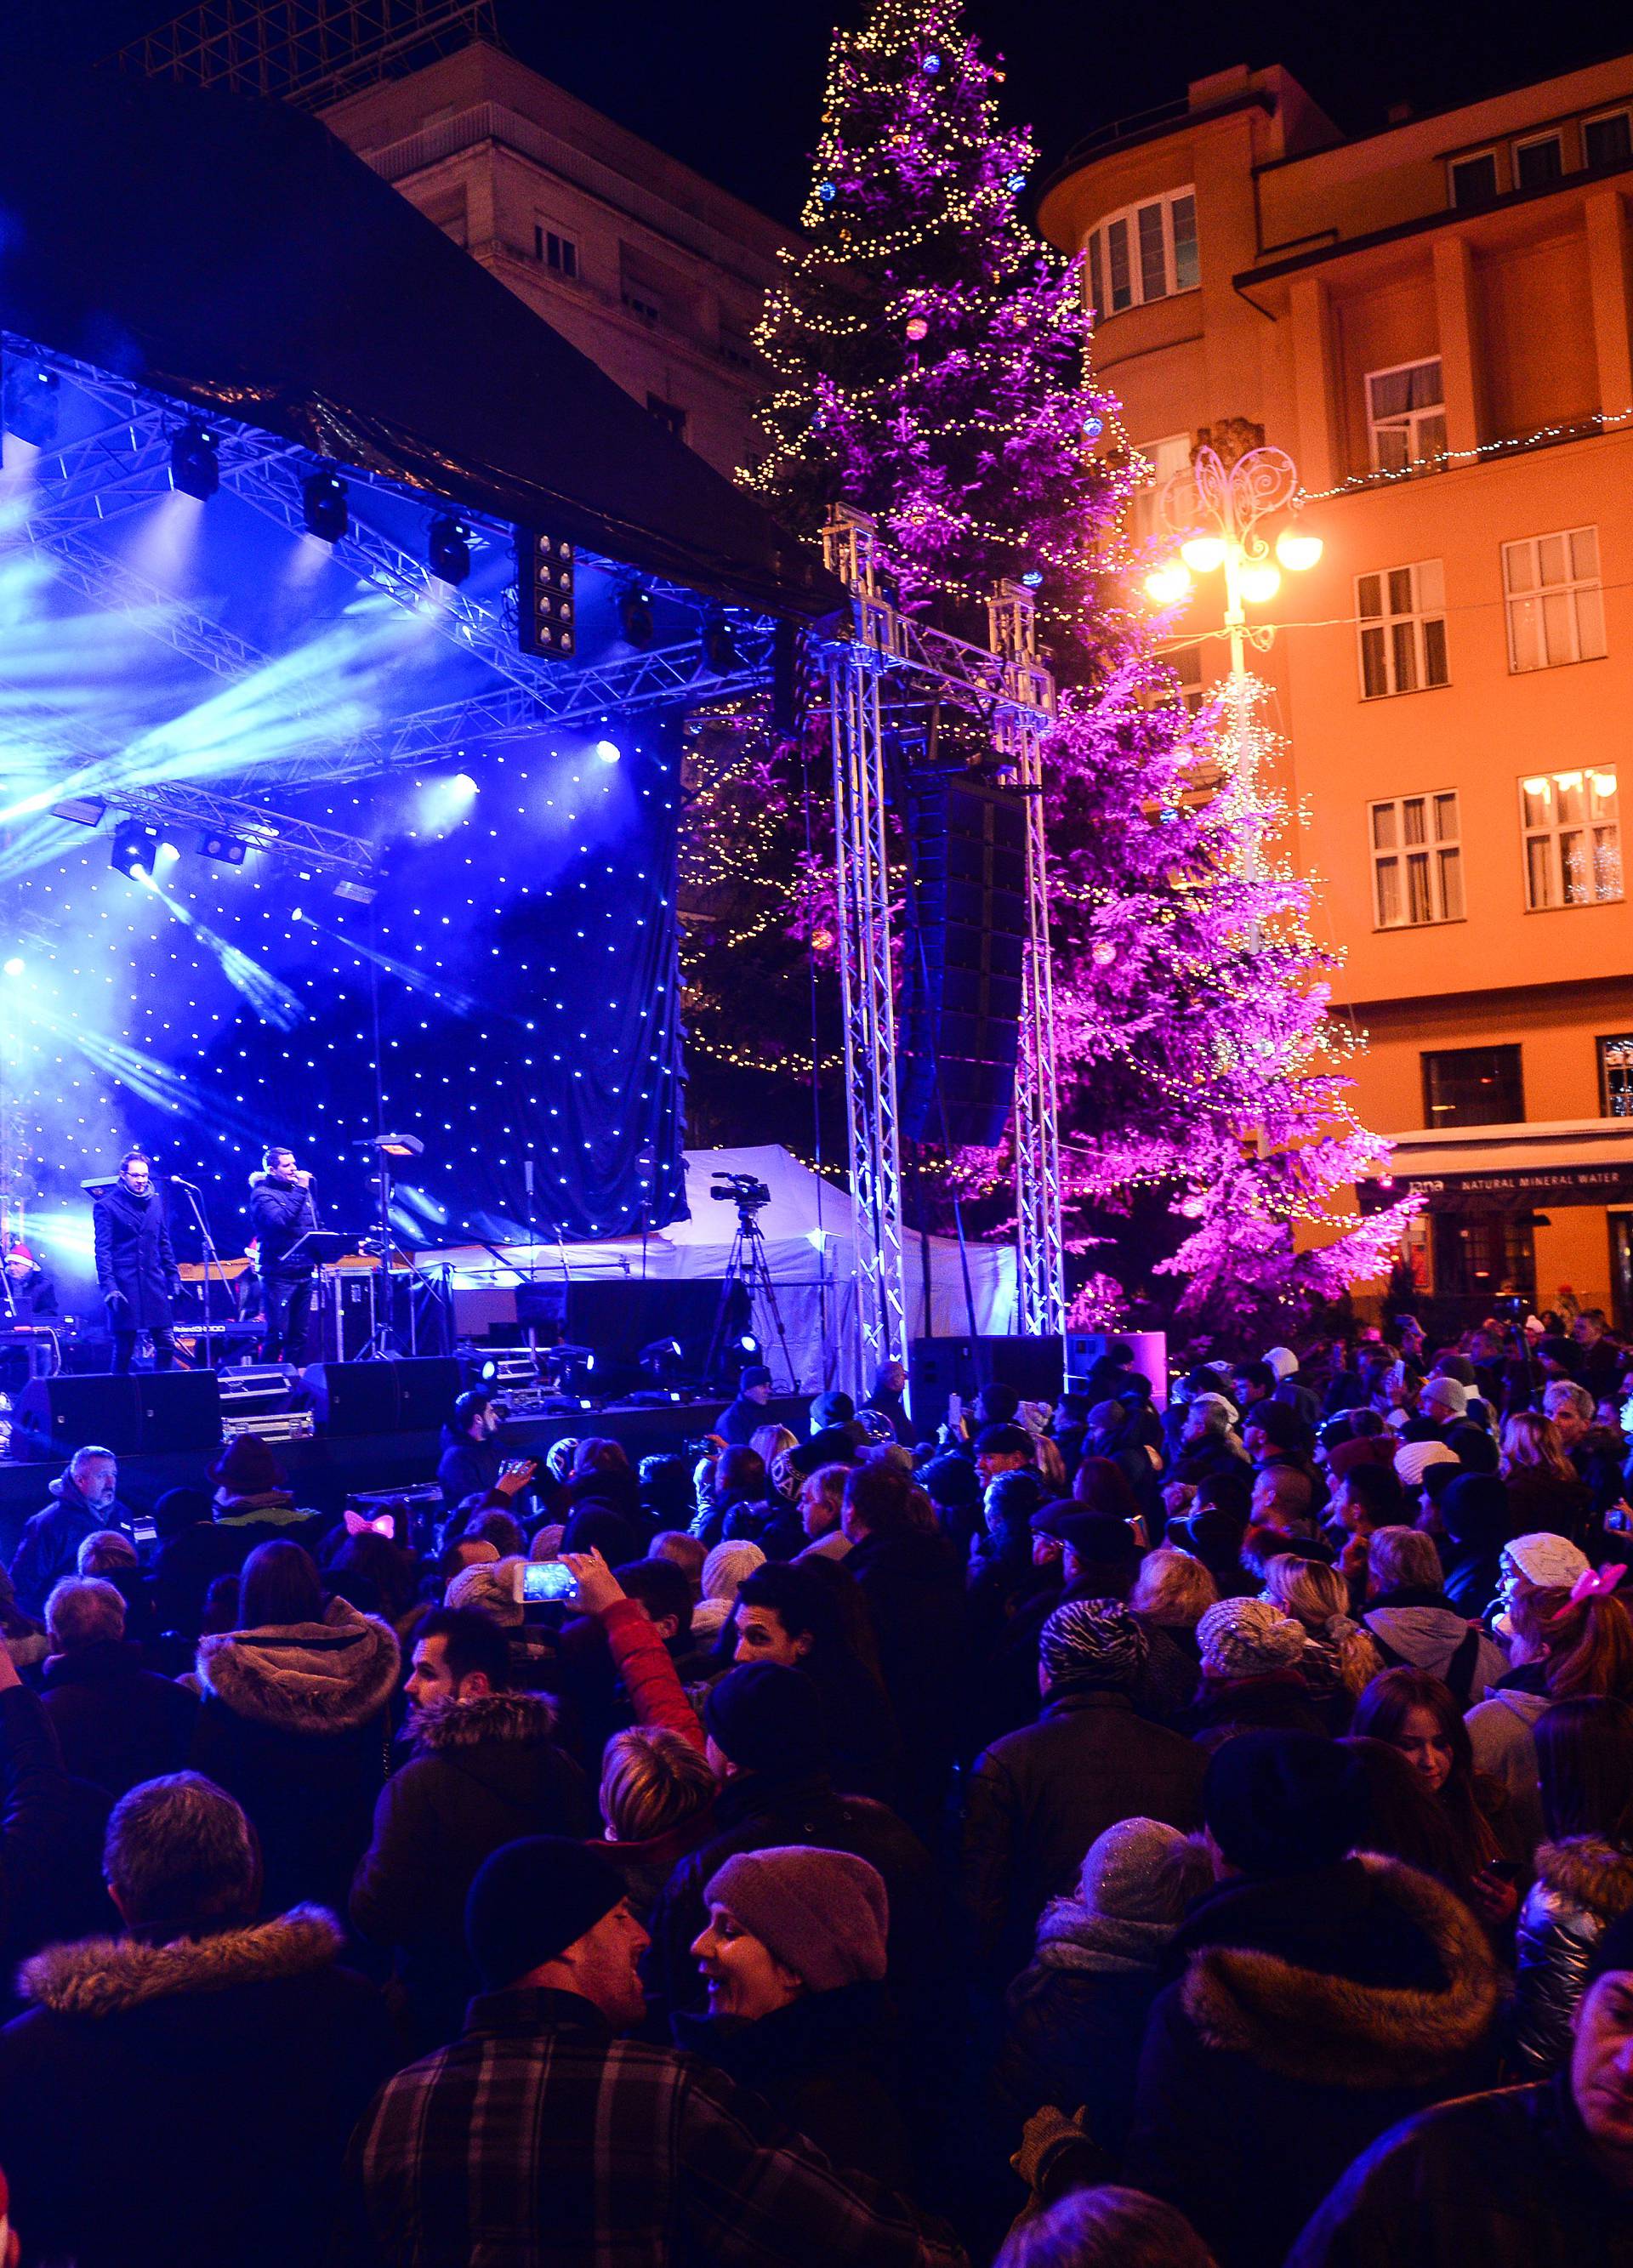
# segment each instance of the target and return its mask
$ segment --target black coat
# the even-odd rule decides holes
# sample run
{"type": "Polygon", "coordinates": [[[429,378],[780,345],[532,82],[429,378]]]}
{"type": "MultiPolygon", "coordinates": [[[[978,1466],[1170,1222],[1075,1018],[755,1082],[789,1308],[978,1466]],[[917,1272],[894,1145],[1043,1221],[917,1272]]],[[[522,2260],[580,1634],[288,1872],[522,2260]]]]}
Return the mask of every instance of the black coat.
{"type": "Polygon", "coordinates": [[[297,1278],[309,1274],[314,1263],[307,1247],[292,1259],[285,1257],[299,1237],[318,1226],[315,1207],[310,1189],[298,1182],[266,1173],[252,1177],[249,1211],[254,1233],[259,1241],[260,1268],[263,1278],[273,1276],[297,1278]]]}
{"type": "Polygon", "coordinates": [[[57,1581],[76,1572],[79,1546],[92,1535],[112,1530],[129,1535],[134,1515],[116,1498],[94,1510],[86,1503],[72,1476],[65,1476],[55,1487],[55,1499],[25,1523],[9,1572],[18,1604],[26,1614],[42,1621],[47,1598],[57,1581]]]}
{"type": "Polygon", "coordinates": [[[446,1510],[452,1511],[466,1498],[477,1493],[485,1496],[494,1486],[505,1460],[505,1448],[496,1437],[478,1442],[447,1424],[442,1428],[440,1456],[436,1475],[446,1510]]]}
{"type": "Polygon", "coordinates": [[[1156,1998],[1146,2033],[1121,2178],[1183,2210],[1223,2268],[1278,2268],[1301,2227],[1353,2159],[1403,2117],[1485,2081],[1499,1988],[1483,1929],[1449,1889],[1397,1861],[1370,1856],[1280,1880],[1233,1879],[1193,1906],[1172,1948],[1185,1972],[1156,1998]]]}
{"type": "Polygon", "coordinates": [[[18,1962],[47,1941],[108,1929],[116,1918],[103,1884],[100,1855],[110,1801],[103,1790],[66,1774],[55,1734],[39,1697],[19,1686],[0,1691],[0,2008],[15,2007],[11,1990],[18,1962]]]}
{"type": "Polygon", "coordinates": [[[539,1696],[503,1692],[465,1702],[444,1702],[421,1714],[414,1755],[388,1780],[375,1805],[373,1839],[356,1870],[349,1899],[351,1920],[362,1936],[395,1950],[417,2055],[459,2036],[468,2000],[481,1989],[464,1948],[463,1918],[467,1893],[482,1863],[505,1843],[532,1835],[587,1836],[596,1823],[585,1774],[553,1742],[553,1709],[539,1696]]]}
{"type": "Polygon", "coordinates": [[[1383,2137],[1350,2169],[1304,2230],[1288,2258],[1292,2268],[1633,2268],[1633,2198],[1608,2181],[1582,2126],[1564,2076],[1551,2082],[1480,2094],[1428,2110],[1383,2137]]]}
{"type": "Polygon", "coordinates": [[[968,1693],[968,1615],[962,1571],[951,1548],[941,1536],[916,1532],[866,1535],[846,1557],[846,1568],[861,1587],[872,1618],[882,1676],[894,1712],[903,1750],[904,1815],[916,1830],[933,1832],[957,1745],[957,1723],[968,1693]]]}
{"type": "Polygon", "coordinates": [[[58,1308],[54,1279],[37,1265],[18,1281],[7,1280],[7,1286],[0,1289],[0,1320],[14,1317],[19,1322],[56,1318],[58,1308]]]}
{"type": "Polygon", "coordinates": [[[92,1205],[96,1274],[115,1329],[169,1329],[173,1322],[172,1300],[180,1285],[162,1193],[154,1186],[144,1197],[137,1197],[118,1182],[94,1193],[92,1205]]]}
{"type": "Polygon", "coordinates": [[[204,1638],[196,1662],[203,1698],[188,1762],[239,1799],[261,1838],[265,1874],[264,1911],[275,1913],[309,1901],[344,1916],[355,1867],[369,1842],[373,1810],[386,1773],[388,1705],[401,1676],[399,1644],[390,1629],[336,1599],[323,1624],[268,1628],[204,1638]]]}
{"type": "Polygon", "coordinates": [[[1039,1948],[1039,1955],[1009,1985],[1005,2000],[1005,2031],[993,2073],[1000,2139],[1018,2135],[1028,2117],[1045,2105],[1083,2110],[1085,2132],[1115,2158],[1124,2147],[1147,2019],[1164,1977],[1156,1964],[1131,1962],[1098,1968],[1053,1965],[1048,1955],[1056,1948],[1039,1948]]]}
{"type": "Polygon", "coordinates": [[[181,1770],[186,1763],[199,1706],[197,1697],[186,1688],[142,1668],[142,1647],[129,1639],[105,1639],[47,1659],[43,1673],[45,1710],[55,1729],[68,1771],[98,1785],[115,1800],[139,1782],[181,1770]]]}
{"type": "Polygon", "coordinates": [[[56,1945],[29,1965],[26,1983],[35,2006],[0,2032],[0,2115],[13,2223],[23,2235],[29,2259],[73,2260],[77,2268],[278,2268],[324,2257],[348,2136],[375,2089],[400,2063],[379,1990],[333,1964],[339,1934],[325,1915],[307,1913],[160,1949],[124,1939],[56,1945]]]}

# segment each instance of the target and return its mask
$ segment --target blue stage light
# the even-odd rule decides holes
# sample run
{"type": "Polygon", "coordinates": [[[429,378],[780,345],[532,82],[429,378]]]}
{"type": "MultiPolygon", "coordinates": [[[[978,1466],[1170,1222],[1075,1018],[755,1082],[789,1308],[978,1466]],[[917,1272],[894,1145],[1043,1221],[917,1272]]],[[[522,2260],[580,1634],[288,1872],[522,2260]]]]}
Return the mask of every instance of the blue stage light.
{"type": "Polygon", "coordinates": [[[302,482],[303,518],[307,532],[331,545],[346,534],[350,526],[346,484],[336,475],[329,471],[314,474],[302,482]]]}
{"type": "Polygon", "coordinates": [[[594,753],[600,762],[609,766],[617,764],[621,760],[622,751],[617,743],[608,739],[602,739],[594,743],[594,753]]]}
{"type": "Polygon", "coordinates": [[[208,500],[219,488],[219,467],[217,438],[208,428],[191,422],[174,437],[171,446],[171,471],[174,486],[180,491],[202,502],[208,500]]]}
{"type": "Polygon", "coordinates": [[[59,380],[56,372],[35,364],[16,361],[6,357],[3,394],[3,413],[5,430],[20,440],[43,450],[56,440],[60,411],[59,380]]]}
{"type": "Polygon", "coordinates": [[[471,571],[470,527],[450,515],[440,515],[432,520],[428,537],[427,560],[431,573],[439,579],[454,586],[465,582],[471,571]]]}

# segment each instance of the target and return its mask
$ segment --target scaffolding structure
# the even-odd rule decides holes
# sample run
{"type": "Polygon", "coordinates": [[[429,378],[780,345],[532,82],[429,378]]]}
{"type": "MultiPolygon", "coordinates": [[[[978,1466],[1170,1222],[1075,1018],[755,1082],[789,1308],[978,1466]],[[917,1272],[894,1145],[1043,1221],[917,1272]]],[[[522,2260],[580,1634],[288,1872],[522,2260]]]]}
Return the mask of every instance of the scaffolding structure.
{"type": "Polygon", "coordinates": [[[1021,1331],[1054,1336],[1065,1328],[1064,1256],[1041,746],[1055,711],[1053,679],[1038,652],[1031,595],[1021,585],[1001,584],[988,607],[989,644],[984,648],[911,621],[892,606],[879,580],[876,523],[853,507],[835,505],[824,534],[825,563],[850,592],[848,635],[824,646],[833,773],[838,932],[852,1192],[855,1205],[861,1333],[866,1364],[905,1358],[907,1344],[893,987],[893,941],[887,832],[886,740],[896,720],[942,698],[979,718],[998,764],[1010,775],[1026,812],[1025,889],[1028,923],[1015,1117],[1016,1229],[1021,1331]]]}
{"type": "Polygon", "coordinates": [[[281,99],[304,108],[318,109],[380,81],[404,75],[478,40],[498,45],[494,0],[207,0],[119,51],[115,59],[122,69],[187,85],[281,99]]]}

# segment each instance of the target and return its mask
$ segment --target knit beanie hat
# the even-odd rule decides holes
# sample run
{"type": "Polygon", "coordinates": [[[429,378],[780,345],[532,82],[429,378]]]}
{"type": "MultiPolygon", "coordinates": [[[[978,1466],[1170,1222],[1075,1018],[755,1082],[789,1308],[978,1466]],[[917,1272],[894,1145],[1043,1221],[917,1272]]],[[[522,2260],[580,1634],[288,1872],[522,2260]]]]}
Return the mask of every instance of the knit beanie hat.
{"type": "Polygon", "coordinates": [[[1449,1418],[1460,1419],[1467,1414],[1470,1388],[1457,1378],[1437,1373],[1426,1381],[1420,1396],[1420,1406],[1433,1406],[1444,1410],[1449,1418]]]}
{"type": "Polygon", "coordinates": [[[1302,1626],[1261,1598],[1223,1599],[1206,1610],[1196,1625],[1203,1673],[1216,1677],[1241,1678],[1265,1675],[1296,1667],[1303,1655],[1306,1637],[1302,1626]]]}
{"type": "Polygon", "coordinates": [[[739,1373],[738,1390],[740,1395],[760,1387],[771,1387],[773,1382],[772,1371],[765,1365],[750,1365],[739,1373]]]}
{"type": "Polygon", "coordinates": [[[1279,1381],[1284,1381],[1297,1374],[1299,1369],[1298,1359],[1293,1351],[1284,1346],[1274,1346],[1267,1350],[1263,1359],[1275,1373],[1279,1381]]]}
{"type": "Polygon", "coordinates": [[[1255,1730],[1240,1733],[1214,1752],[1204,1779],[1201,1807],[1208,1830],[1229,1863],[1250,1876],[1283,1876],[1320,1869],[1340,1860],[1365,1832],[1369,1809],[1364,1778],[1348,1749],[1317,1734],[1255,1730]]]}
{"type": "Polygon", "coordinates": [[[225,1447],[208,1469],[208,1476],[225,1492],[237,1496],[258,1495],[285,1487],[285,1476],[265,1439],[248,1432],[236,1437],[225,1447]]]}
{"type": "Polygon", "coordinates": [[[774,1846],[732,1857],[706,1883],[705,1897],[728,1909],[734,1918],[814,1992],[832,1991],[851,1984],[884,1978],[889,1916],[887,1886],[876,1868],[853,1854],[816,1847],[774,1846]]]}
{"type": "Polygon", "coordinates": [[[1055,1609],[1044,1624],[1039,1640],[1039,1659],[1054,1687],[1087,1683],[1125,1688],[1136,1679],[1149,1655],[1149,1640],[1143,1629],[1126,1605],[1112,1598],[1067,1602],[1055,1609]]]}
{"type": "Polygon", "coordinates": [[[1510,1540],[1501,1554],[1504,1565],[1538,1588],[1570,1588],[1591,1565],[1585,1556],[1573,1543],[1552,1531],[1533,1532],[1510,1540]]]}
{"type": "Polygon", "coordinates": [[[563,1836],[535,1836],[507,1844],[490,1856],[475,1876],[465,1905],[465,1936],[469,1955],[486,1992],[504,1991],[522,1975],[562,1954],[618,1904],[625,1894],[624,1878],[613,1862],[593,1846],[563,1836]]]}
{"type": "Polygon", "coordinates": [[[1414,1440],[1403,1442],[1396,1450],[1393,1463],[1395,1473],[1408,1489],[1421,1487],[1427,1469],[1437,1464],[1459,1462],[1455,1453],[1445,1442],[1436,1440],[1414,1440]]]}
{"type": "Polygon", "coordinates": [[[520,1627],[525,1618],[522,1604],[515,1595],[513,1570],[519,1562],[514,1557],[466,1565],[447,1586],[444,1602],[447,1607],[475,1609],[504,1628],[520,1627]]]}
{"type": "Polygon", "coordinates": [[[856,1414],[855,1404],[852,1397],[842,1390],[833,1389],[816,1395],[810,1405],[809,1432],[813,1436],[830,1427],[842,1425],[853,1419],[856,1414]]]}
{"type": "Polygon", "coordinates": [[[937,1509],[946,1511],[973,1511],[982,1501],[982,1488],[972,1462],[965,1456],[951,1454],[939,1456],[925,1464],[917,1474],[917,1481],[937,1509]]]}
{"type": "Polygon", "coordinates": [[[735,1602],[736,1592],[748,1575],[765,1562],[765,1552],[757,1544],[744,1539],[720,1543],[709,1552],[704,1563],[701,1578],[704,1598],[735,1602]]]}
{"type": "Polygon", "coordinates": [[[1393,1464],[1395,1449],[1393,1436],[1385,1433],[1341,1440],[1328,1453],[1326,1462],[1328,1474],[1334,1479],[1339,1479],[1357,1469],[1371,1466],[1387,1468],[1393,1464]]]}
{"type": "Polygon", "coordinates": [[[803,1671],[770,1663],[750,1663],[732,1668],[711,1690],[705,1704],[705,1727],[719,1749],[739,1771],[797,1778],[825,1769],[829,1758],[819,1690],[803,1671]]]}
{"type": "Polygon", "coordinates": [[[1090,1846],[1083,1860],[1079,1881],[1079,1903],[1090,1912],[1119,1919],[1177,1923],[1187,1902],[1190,1886],[1183,1860],[1190,1846],[1189,1838],[1170,1825],[1142,1815],[1125,1820],[1104,1830],[1090,1846]]]}

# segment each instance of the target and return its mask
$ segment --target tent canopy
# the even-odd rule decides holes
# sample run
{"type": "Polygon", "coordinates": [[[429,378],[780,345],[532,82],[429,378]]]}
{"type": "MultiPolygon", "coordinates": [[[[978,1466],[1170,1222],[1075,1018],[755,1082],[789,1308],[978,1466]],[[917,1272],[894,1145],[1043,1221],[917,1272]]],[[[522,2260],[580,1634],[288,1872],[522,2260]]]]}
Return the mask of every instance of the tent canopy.
{"type": "Polygon", "coordinates": [[[796,541],[683,445],[314,120],[282,105],[104,71],[55,75],[13,67],[0,80],[0,328],[307,447],[321,455],[506,520],[539,528],[723,600],[815,620],[842,604],[842,590],[796,541]]]}

